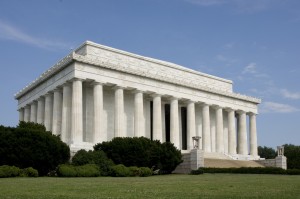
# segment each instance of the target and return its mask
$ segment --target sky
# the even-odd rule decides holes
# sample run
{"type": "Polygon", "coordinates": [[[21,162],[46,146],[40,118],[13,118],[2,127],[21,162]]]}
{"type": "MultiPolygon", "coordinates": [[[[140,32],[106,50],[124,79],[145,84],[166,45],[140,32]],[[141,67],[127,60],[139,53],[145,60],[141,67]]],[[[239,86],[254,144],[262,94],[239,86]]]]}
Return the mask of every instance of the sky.
{"type": "Polygon", "coordinates": [[[16,126],[18,122],[17,101],[13,98],[15,94],[66,55],[87,40],[141,55],[175,63],[205,73],[232,80],[234,92],[244,94],[262,99],[257,118],[258,144],[262,146],[274,147],[284,144],[291,144],[300,145],[300,66],[300,0],[294,0],[50,0],[0,0],[0,121],[0,125],[16,126]]]}

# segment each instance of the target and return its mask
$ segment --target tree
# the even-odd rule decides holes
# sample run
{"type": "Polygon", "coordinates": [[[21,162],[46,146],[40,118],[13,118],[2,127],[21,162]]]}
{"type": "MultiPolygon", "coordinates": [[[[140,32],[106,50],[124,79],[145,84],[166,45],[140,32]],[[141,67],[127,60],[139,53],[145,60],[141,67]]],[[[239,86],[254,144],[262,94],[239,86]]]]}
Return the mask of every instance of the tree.
{"type": "Polygon", "coordinates": [[[285,144],[284,147],[284,154],[287,158],[287,168],[290,169],[300,169],[300,146],[298,146],[290,144],[285,144]]]}
{"type": "Polygon", "coordinates": [[[270,159],[274,159],[276,157],[276,153],[274,149],[273,148],[264,146],[265,147],[259,146],[258,149],[258,155],[262,158],[270,159]]]}
{"type": "Polygon", "coordinates": [[[22,168],[32,167],[38,170],[39,175],[45,175],[52,170],[53,170],[60,164],[67,162],[70,158],[70,150],[67,144],[63,143],[58,136],[54,135],[49,131],[45,131],[45,127],[42,125],[29,122],[20,122],[18,126],[15,128],[8,127],[6,128],[2,126],[0,129],[0,165],[7,165],[16,166],[22,168]]]}

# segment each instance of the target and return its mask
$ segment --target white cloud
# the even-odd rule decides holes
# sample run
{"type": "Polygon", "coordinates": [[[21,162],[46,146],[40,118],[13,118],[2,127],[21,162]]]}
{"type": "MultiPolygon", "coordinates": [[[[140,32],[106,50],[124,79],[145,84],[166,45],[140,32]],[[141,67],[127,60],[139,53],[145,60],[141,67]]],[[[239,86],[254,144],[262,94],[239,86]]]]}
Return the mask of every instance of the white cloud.
{"type": "Polygon", "coordinates": [[[238,60],[233,58],[228,57],[221,54],[220,54],[216,56],[216,58],[219,62],[220,61],[227,63],[227,65],[231,65],[237,62],[238,62],[238,60]]]}
{"type": "Polygon", "coordinates": [[[281,89],[280,92],[284,98],[293,99],[298,100],[296,99],[300,99],[300,92],[291,92],[286,89],[281,89]]]}
{"type": "Polygon", "coordinates": [[[257,64],[253,62],[249,64],[243,69],[242,74],[248,74],[246,73],[256,74],[257,73],[256,68],[256,66],[257,64]]]}
{"type": "Polygon", "coordinates": [[[11,40],[24,43],[29,44],[36,47],[47,49],[57,49],[57,48],[62,49],[66,49],[71,46],[63,42],[59,42],[46,39],[37,38],[25,33],[12,25],[8,23],[6,23],[0,20],[0,39],[5,40],[11,40]]]}
{"type": "Polygon", "coordinates": [[[280,0],[184,0],[187,2],[195,4],[201,6],[213,6],[228,5],[234,8],[234,10],[235,10],[240,13],[253,13],[261,11],[268,9],[273,6],[284,3],[280,0]]]}
{"type": "Polygon", "coordinates": [[[261,104],[261,109],[260,109],[262,113],[288,113],[299,112],[300,110],[300,109],[297,108],[287,104],[284,104],[272,102],[265,102],[261,104]]]}
{"type": "Polygon", "coordinates": [[[232,43],[228,43],[223,46],[223,48],[227,50],[232,49],[235,45],[235,43],[231,42],[232,43]]]}
{"type": "Polygon", "coordinates": [[[185,0],[188,2],[202,6],[212,6],[221,5],[227,2],[224,0],[185,0]]]}

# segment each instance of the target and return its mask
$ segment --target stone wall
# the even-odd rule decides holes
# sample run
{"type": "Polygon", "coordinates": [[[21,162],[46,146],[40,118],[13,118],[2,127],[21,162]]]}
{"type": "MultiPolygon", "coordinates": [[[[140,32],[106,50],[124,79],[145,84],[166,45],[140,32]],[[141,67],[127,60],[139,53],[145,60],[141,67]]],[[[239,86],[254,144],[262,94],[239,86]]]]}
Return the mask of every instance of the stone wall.
{"type": "Polygon", "coordinates": [[[177,167],[173,172],[174,173],[179,173],[186,174],[191,172],[191,170],[195,170],[199,168],[200,167],[204,167],[204,154],[202,150],[197,149],[193,149],[189,152],[183,152],[182,155],[183,162],[179,165],[177,167]]]}
{"type": "Polygon", "coordinates": [[[284,169],[287,169],[287,158],[284,156],[278,156],[274,159],[270,159],[260,160],[256,160],[257,163],[258,161],[258,163],[263,165],[267,167],[276,167],[284,169]]]}

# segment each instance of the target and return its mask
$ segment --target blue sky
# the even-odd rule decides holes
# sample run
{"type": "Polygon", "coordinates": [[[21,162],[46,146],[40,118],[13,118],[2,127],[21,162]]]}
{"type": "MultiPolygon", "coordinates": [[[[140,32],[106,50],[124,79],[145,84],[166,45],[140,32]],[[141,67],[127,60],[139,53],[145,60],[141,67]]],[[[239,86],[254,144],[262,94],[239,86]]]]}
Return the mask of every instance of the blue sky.
{"type": "Polygon", "coordinates": [[[105,45],[142,55],[168,61],[206,73],[233,80],[235,92],[261,98],[263,102],[259,107],[259,114],[257,118],[258,138],[259,145],[264,145],[272,147],[287,143],[300,145],[300,79],[300,1],[296,0],[93,0],[80,1],[72,0],[54,0],[50,1],[42,0],[0,0],[0,103],[0,124],[4,125],[15,126],[18,120],[17,103],[13,95],[20,90],[76,47],[86,40],[90,40],[105,45]]]}

